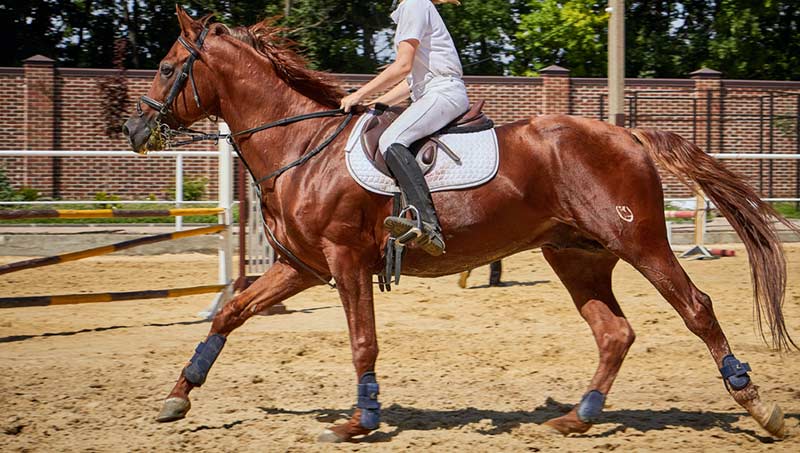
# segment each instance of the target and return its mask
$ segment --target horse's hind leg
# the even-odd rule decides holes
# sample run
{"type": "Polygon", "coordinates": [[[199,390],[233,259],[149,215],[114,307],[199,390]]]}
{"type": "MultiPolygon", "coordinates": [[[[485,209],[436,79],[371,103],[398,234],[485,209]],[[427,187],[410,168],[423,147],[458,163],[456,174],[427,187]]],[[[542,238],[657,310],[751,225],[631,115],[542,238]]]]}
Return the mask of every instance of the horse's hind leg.
{"type": "Polygon", "coordinates": [[[777,404],[768,406],[761,402],[757,389],[746,372],[750,370],[748,365],[740,362],[733,356],[728,342],[714,313],[710,297],[699,290],[692,282],[682,268],[666,240],[650,241],[650,247],[643,247],[637,257],[623,257],[635,267],[652,283],[679,314],[688,328],[704,341],[723,377],[726,387],[733,398],[753,416],[768,432],[777,437],[783,437],[784,429],[783,414],[777,404]]]}
{"type": "Polygon", "coordinates": [[[301,273],[290,266],[279,261],[274,264],[257,280],[247,289],[238,295],[221,309],[213,319],[208,337],[199,345],[189,364],[184,367],[176,384],[165,401],[162,409],[157,418],[161,422],[168,422],[184,418],[190,407],[188,394],[195,387],[201,386],[204,382],[208,372],[219,354],[229,334],[253,315],[306,289],[320,282],[308,273],[301,273]]]}
{"type": "Polygon", "coordinates": [[[599,363],[595,373],[580,404],[563,416],[547,421],[546,424],[564,434],[586,432],[602,410],[605,399],[617,375],[628,350],[636,337],[631,326],[620,309],[611,287],[613,269],[619,258],[605,250],[559,249],[544,247],[543,252],[545,257],[566,287],[582,317],[587,321],[594,335],[599,351],[599,363]]]}

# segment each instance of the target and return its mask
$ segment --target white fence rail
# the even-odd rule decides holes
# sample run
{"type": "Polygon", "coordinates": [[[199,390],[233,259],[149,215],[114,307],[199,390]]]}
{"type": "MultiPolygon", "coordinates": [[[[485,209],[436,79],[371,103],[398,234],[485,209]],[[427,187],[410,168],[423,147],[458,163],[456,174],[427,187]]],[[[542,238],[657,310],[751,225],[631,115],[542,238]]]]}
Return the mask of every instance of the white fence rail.
{"type": "MultiPolygon", "coordinates": [[[[96,151],[80,150],[76,151],[56,150],[0,150],[0,158],[5,157],[96,157],[175,158],[176,166],[176,200],[154,201],[150,200],[144,201],[129,200],[121,201],[50,201],[0,202],[0,204],[18,205],[67,204],[173,204],[177,207],[183,204],[215,204],[225,210],[218,216],[218,223],[227,226],[221,234],[218,249],[219,271],[218,282],[226,287],[217,294],[213,303],[199,315],[210,318],[229,300],[233,293],[233,241],[232,237],[233,217],[233,160],[234,150],[225,140],[219,140],[219,151],[155,151],[143,156],[131,151],[96,151]],[[182,201],[183,183],[183,157],[214,157],[218,159],[218,200],[192,202],[182,201]]],[[[219,130],[221,134],[230,133],[226,123],[220,123],[219,130]]],[[[182,228],[182,217],[176,217],[176,231],[182,228]]]]}

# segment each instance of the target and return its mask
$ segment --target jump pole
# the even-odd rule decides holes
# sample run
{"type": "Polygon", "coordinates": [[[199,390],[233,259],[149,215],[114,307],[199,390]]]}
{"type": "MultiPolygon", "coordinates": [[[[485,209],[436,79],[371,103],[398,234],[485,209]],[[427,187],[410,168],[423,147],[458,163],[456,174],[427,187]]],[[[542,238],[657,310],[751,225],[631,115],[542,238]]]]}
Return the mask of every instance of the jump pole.
{"type": "Polygon", "coordinates": [[[38,307],[42,306],[109,302],[135,300],[167,298],[173,298],[191,295],[225,292],[226,287],[222,285],[207,285],[205,286],[141,291],[86,294],[80,294],[49,296],[35,296],[0,298],[0,309],[28,307],[38,307]]]}
{"type": "Polygon", "coordinates": [[[107,254],[144,245],[189,237],[224,232],[226,225],[216,225],[214,226],[199,228],[177,232],[154,235],[120,242],[104,246],[74,252],[0,265],[0,275],[6,274],[23,270],[41,267],[93,257],[107,254]]]}
{"type": "Polygon", "coordinates": [[[180,209],[144,210],[109,209],[87,210],[59,210],[55,209],[37,210],[0,210],[0,220],[37,219],[51,218],[74,219],[113,218],[152,217],[165,217],[199,215],[210,215],[219,214],[224,210],[220,208],[184,208],[180,209]]]}
{"type": "MultiPolygon", "coordinates": [[[[212,303],[204,310],[198,313],[199,317],[209,320],[233,297],[233,280],[232,276],[233,266],[233,242],[231,229],[233,221],[233,148],[224,138],[218,141],[218,163],[219,223],[227,227],[221,232],[218,250],[219,263],[218,278],[219,283],[224,288],[219,292],[212,303]]],[[[231,134],[227,123],[221,122],[219,126],[219,134],[224,135],[231,134]]]]}

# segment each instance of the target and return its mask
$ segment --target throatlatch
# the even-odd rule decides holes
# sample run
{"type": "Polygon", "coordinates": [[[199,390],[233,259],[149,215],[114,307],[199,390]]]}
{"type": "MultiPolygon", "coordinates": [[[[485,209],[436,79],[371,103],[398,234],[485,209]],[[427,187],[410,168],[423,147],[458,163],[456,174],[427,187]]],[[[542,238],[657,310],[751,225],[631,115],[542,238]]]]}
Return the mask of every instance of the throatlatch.
{"type": "Polygon", "coordinates": [[[379,386],[374,372],[367,372],[362,375],[357,386],[357,402],[356,407],[361,410],[360,420],[360,424],[363,428],[371,430],[376,429],[380,423],[380,409],[381,405],[378,401],[379,390],[379,386]]]}
{"type": "Polygon", "coordinates": [[[606,398],[604,394],[596,390],[592,390],[584,395],[578,407],[577,415],[580,420],[586,423],[595,423],[602,412],[606,398]]]}
{"type": "Polygon", "coordinates": [[[723,366],[719,369],[727,388],[735,390],[740,390],[744,388],[751,382],[747,372],[752,370],[751,369],[748,363],[741,362],[731,354],[724,356],[722,362],[723,366]]]}
{"type": "Polygon", "coordinates": [[[201,386],[205,381],[209,371],[220,353],[226,341],[224,336],[217,334],[213,334],[207,338],[205,342],[199,343],[193,356],[189,364],[184,368],[183,373],[184,377],[192,384],[196,386],[201,386]]]}

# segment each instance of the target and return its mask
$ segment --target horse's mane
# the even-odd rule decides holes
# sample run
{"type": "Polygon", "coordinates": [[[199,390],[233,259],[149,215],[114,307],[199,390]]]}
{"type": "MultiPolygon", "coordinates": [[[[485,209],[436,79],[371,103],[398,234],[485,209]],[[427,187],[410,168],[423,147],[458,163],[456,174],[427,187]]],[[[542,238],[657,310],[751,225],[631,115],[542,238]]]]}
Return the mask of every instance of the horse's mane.
{"type": "Polygon", "coordinates": [[[286,29],[273,26],[273,19],[267,19],[252,26],[230,28],[218,23],[212,26],[224,27],[230,36],[253,47],[259,53],[271,61],[278,76],[291,87],[305,96],[331,108],[339,108],[341,99],[345,94],[338,81],[331,74],[310,69],[306,60],[300,55],[294,51],[295,43],[284,36],[286,29]]]}

